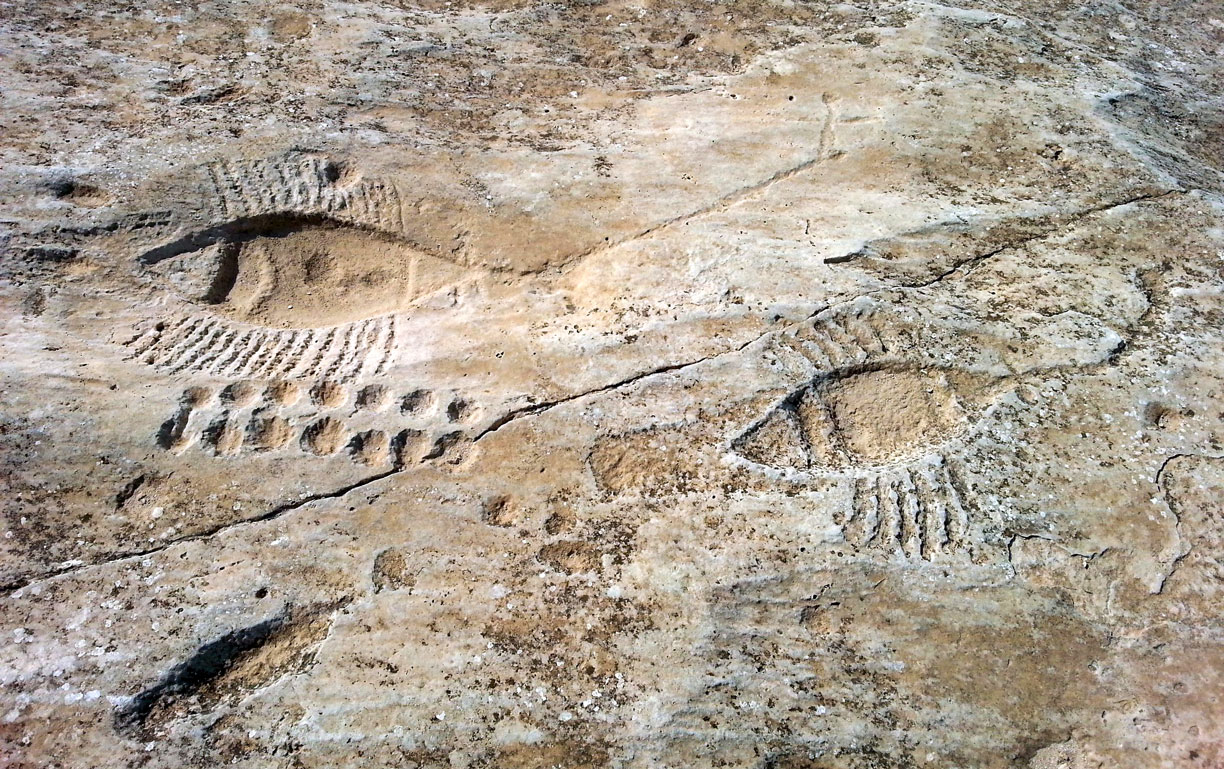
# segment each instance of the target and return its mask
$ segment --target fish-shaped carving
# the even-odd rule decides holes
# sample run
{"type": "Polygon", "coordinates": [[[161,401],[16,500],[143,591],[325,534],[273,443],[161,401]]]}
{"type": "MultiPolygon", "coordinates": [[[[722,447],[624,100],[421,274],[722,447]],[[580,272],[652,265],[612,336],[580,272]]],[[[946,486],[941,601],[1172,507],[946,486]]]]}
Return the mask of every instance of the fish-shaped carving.
{"type": "Polygon", "coordinates": [[[455,287],[474,277],[474,271],[437,247],[418,244],[405,235],[401,195],[393,183],[344,173],[324,157],[293,157],[279,161],[215,164],[203,167],[216,204],[209,209],[214,221],[137,254],[137,269],[179,300],[168,318],[147,325],[127,341],[130,357],[168,372],[232,378],[354,381],[385,372],[396,360],[404,314],[433,296],[448,304],[455,287]]]}
{"type": "Polygon", "coordinates": [[[852,468],[880,467],[917,459],[966,432],[994,389],[990,380],[956,371],[890,366],[858,366],[831,372],[794,391],[733,441],[732,448],[746,459],[765,466],[795,470],[844,470],[852,468]]]}

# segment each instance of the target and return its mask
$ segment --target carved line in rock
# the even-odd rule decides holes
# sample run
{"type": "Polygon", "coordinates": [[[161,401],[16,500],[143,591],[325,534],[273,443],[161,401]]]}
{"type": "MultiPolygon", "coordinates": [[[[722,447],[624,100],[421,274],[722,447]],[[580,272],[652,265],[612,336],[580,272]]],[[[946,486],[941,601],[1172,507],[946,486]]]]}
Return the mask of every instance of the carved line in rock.
{"type": "Polygon", "coordinates": [[[980,264],[1005,251],[1048,239],[1092,217],[1122,207],[1156,200],[1190,191],[1182,188],[1160,189],[1142,188],[1119,199],[1052,213],[1031,213],[985,222],[967,222],[960,218],[867,242],[856,251],[826,258],[823,263],[831,265],[854,264],[882,278],[906,287],[922,287],[937,283],[955,274],[970,272],[980,264]]]}
{"type": "MultiPolygon", "coordinates": [[[[218,524],[200,533],[178,537],[141,550],[125,553],[97,562],[68,564],[32,578],[21,578],[0,586],[3,595],[17,593],[26,587],[80,572],[148,556],[183,542],[207,540],[225,531],[281,518],[320,501],[342,498],[360,489],[364,489],[400,472],[407,467],[397,466],[335,489],[279,505],[257,516],[218,524]]],[[[653,377],[690,369],[714,359],[743,352],[776,332],[769,330],[725,350],[688,361],[666,364],[631,375],[621,380],[552,400],[512,410],[495,419],[471,438],[471,445],[475,446],[483,439],[516,421],[536,416],[559,406],[600,394],[635,385],[653,377]]],[[[405,398],[405,403],[422,396],[423,391],[416,391],[405,398]]],[[[824,314],[828,308],[813,311],[808,320],[824,314]]],[[[842,304],[848,304],[856,300],[851,299],[842,304]]]]}
{"type": "Polygon", "coordinates": [[[965,435],[970,429],[972,411],[961,403],[943,371],[890,364],[849,366],[821,376],[790,394],[732,441],[732,450],[751,462],[770,467],[807,472],[844,472],[903,464],[965,435]]]}
{"type": "MultiPolygon", "coordinates": [[[[348,179],[345,168],[323,156],[296,152],[284,158],[214,161],[200,168],[214,225],[147,252],[140,261],[151,268],[182,256],[213,249],[211,268],[196,280],[194,301],[222,309],[242,282],[243,264],[238,252],[253,240],[292,237],[293,233],[311,228],[353,229],[402,237],[406,230],[403,197],[394,182],[377,179],[348,179]]],[[[372,321],[378,326],[390,326],[387,340],[370,361],[344,359],[344,351],[354,335],[365,334],[367,327],[338,330],[307,322],[308,330],[262,332],[245,327],[211,328],[228,322],[189,317],[189,332],[198,327],[200,336],[156,338],[150,343],[138,337],[135,358],[172,373],[187,371],[204,374],[265,377],[328,376],[352,380],[381,373],[394,360],[394,315],[372,321]]],[[[822,96],[826,111],[816,157],[729,194],[699,209],[647,228],[628,240],[642,238],[662,228],[729,207],[831,157],[831,134],[835,111],[826,94],[822,96]]],[[[455,262],[446,255],[421,253],[422,261],[412,263],[412,284],[406,288],[409,301],[460,275],[446,275],[434,280],[424,273],[437,272],[437,261],[455,262]]],[[[160,325],[141,337],[157,337],[162,330],[160,325]]],[[[292,301],[282,301],[268,303],[294,308],[292,301]]],[[[568,262],[590,254],[579,253],[568,262]]]]}
{"type": "Polygon", "coordinates": [[[905,463],[964,434],[982,409],[963,400],[966,391],[987,391],[992,379],[917,360],[908,352],[919,348],[921,333],[912,324],[892,315],[884,316],[873,309],[850,308],[818,317],[778,337],[778,347],[795,352],[815,369],[816,375],[789,394],[731,440],[732,451],[760,466],[801,471],[846,471],[905,463]]]}
{"type": "Polygon", "coordinates": [[[835,140],[835,123],[840,122],[835,104],[837,100],[826,93],[821,93],[820,98],[825,111],[816,148],[813,156],[792,166],[778,170],[766,178],[758,180],[724,194],[704,205],[680,214],[658,221],[630,235],[583,250],[567,258],[563,269],[571,269],[588,257],[606,252],[659,234],[701,218],[725,212],[742,203],[759,198],[775,186],[818,167],[826,161],[842,155],[842,151],[834,148],[835,140]]]}

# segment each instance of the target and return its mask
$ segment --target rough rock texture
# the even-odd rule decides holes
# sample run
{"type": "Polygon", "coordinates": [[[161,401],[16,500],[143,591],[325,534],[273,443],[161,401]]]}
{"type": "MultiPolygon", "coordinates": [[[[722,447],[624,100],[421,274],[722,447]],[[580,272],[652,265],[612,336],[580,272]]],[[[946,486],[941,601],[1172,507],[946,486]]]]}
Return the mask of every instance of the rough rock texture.
{"type": "Polygon", "coordinates": [[[16,767],[749,767],[764,769],[1219,767],[1224,765],[1224,13],[1218,2],[825,2],[662,0],[538,4],[527,0],[126,3],[14,0],[0,5],[0,479],[0,764],[16,767]]]}

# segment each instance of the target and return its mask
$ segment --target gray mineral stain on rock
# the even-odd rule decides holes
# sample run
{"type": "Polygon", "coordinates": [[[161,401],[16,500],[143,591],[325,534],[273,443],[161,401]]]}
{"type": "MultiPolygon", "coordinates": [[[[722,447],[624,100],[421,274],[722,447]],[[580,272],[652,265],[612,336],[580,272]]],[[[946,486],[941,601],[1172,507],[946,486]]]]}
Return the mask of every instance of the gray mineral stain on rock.
{"type": "Polygon", "coordinates": [[[0,139],[0,294],[8,309],[0,339],[0,640],[0,757],[13,767],[532,768],[735,767],[745,769],[1212,767],[1224,766],[1224,644],[1218,623],[1224,564],[1224,270],[1224,16],[1211,4],[913,3],[430,1],[345,5],[248,0],[142,9],[106,2],[89,11],[53,0],[0,14],[5,131],[0,139]]]}

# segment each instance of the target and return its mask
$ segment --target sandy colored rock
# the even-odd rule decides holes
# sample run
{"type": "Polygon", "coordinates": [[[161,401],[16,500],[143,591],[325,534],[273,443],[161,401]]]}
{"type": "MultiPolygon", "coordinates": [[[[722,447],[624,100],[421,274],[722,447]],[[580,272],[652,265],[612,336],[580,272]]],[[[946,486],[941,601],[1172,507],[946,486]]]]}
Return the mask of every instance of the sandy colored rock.
{"type": "Polygon", "coordinates": [[[255,383],[247,381],[241,381],[230,385],[224,389],[221,395],[222,400],[227,402],[233,406],[240,408],[248,406],[254,403],[260,392],[260,388],[255,383]]]}
{"type": "Polygon", "coordinates": [[[265,392],[265,400],[272,405],[283,406],[293,406],[299,401],[302,395],[300,384],[289,381],[279,381],[269,384],[265,392]]]}
{"type": "Polygon", "coordinates": [[[57,1],[8,5],[0,16],[0,207],[0,591],[0,764],[12,767],[554,769],[1198,768],[1224,766],[1224,507],[1224,92],[1224,14],[1213,3],[1127,3],[506,2],[68,4],[57,1]]]}
{"type": "Polygon", "coordinates": [[[359,434],[354,439],[353,450],[355,459],[366,465],[373,466],[386,464],[389,460],[390,439],[386,432],[379,430],[370,430],[359,434]]]}
{"type": "Polygon", "coordinates": [[[347,390],[341,383],[332,381],[321,381],[311,388],[310,393],[312,402],[316,405],[325,408],[336,408],[343,404],[348,396],[347,390]]]}
{"type": "Polygon", "coordinates": [[[402,398],[400,407],[403,414],[416,415],[424,415],[431,411],[436,405],[436,396],[430,391],[417,389],[409,393],[402,398]]]}
{"type": "Polygon", "coordinates": [[[356,397],[356,405],[358,409],[362,409],[378,411],[382,410],[389,404],[391,397],[390,393],[387,387],[383,385],[368,385],[360,390],[356,397]]]}
{"type": "Polygon", "coordinates": [[[292,426],[285,418],[278,415],[256,417],[253,423],[250,437],[251,441],[258,449],[267,450],[279,449],[289,443],[293,436],[292,426]]]}
{"type": "Polygon", "coordinates": [[[314,455],[321,456],[334,454],[346,443],[347,433],[344,423],[340,420],[332,417],[326,417],[307,426],[301,436],[301,446],[314,455]]]}

